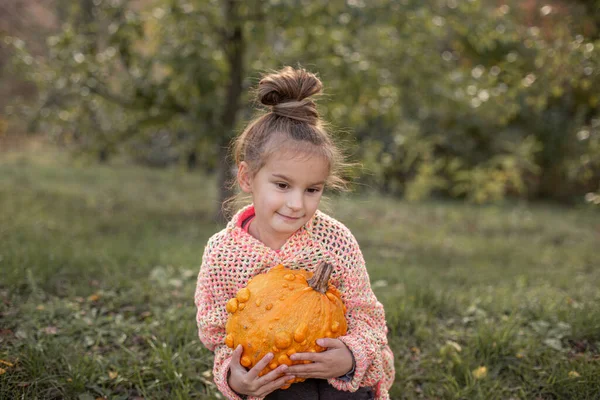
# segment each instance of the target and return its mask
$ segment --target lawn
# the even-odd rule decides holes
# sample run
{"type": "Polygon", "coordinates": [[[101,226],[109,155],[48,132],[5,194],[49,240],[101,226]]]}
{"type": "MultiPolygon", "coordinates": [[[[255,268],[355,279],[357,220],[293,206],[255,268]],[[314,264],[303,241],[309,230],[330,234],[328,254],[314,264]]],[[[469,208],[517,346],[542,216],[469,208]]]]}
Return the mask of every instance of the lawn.
{"type": "MultiPolygon", "coordinates": [[[[197,339],[193,298],[196,277],[206,239],[220,228],[211,218],[216,199],[214,178],[177,169],[155,170],[118,163],[108,166],[71,162],[59,152],[0,153],[0,399],[200,399],[219,398],[211,379],[212,356],[197,339]]],[[[393,399],[596,399],[600,397],[600,210],[564,208],[555,205],[509,203],[493,206],[476,206],[453,202],[411,203],[372,195],[331,197],[323,207],[351,228],[363,249],[374,290],[386,309],[390,343],[396,358],[396,379],[391,394],[393,399]]]]}

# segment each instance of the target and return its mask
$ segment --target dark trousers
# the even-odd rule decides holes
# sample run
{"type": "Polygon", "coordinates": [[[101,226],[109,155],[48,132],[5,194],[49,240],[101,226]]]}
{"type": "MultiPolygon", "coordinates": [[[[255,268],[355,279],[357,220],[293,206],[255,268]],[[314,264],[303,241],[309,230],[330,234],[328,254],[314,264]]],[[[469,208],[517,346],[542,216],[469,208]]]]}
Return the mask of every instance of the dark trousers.
{"type": "Polygon", "coordinates": [[[354,400],[371,400],[375,398],[372,388],[368,387],[362,387],[355,392],[339,391],[332,386],[324,379],[307,379],[306,381],[292,384],[288,389],[282,390],[277,390],[266,396],[265,400],[354,400]]]}

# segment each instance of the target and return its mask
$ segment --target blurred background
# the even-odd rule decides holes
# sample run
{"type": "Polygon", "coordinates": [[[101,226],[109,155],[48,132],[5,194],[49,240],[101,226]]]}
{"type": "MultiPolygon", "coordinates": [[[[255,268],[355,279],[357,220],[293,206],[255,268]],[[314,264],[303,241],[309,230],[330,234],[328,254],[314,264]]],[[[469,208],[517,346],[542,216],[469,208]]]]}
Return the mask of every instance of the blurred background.
{"type": "Polygon", "coordinates": [[[227,158],[227,145],[257,111],[251,91],[263,73],[286,65],[301,66],[319,74],[326,91],[318,100],[320,112],[356,167],[348,172],[355,193],[330,197],[321,205],[350,228],[361,247],[375,294],[385,307],[389,342],[395,356],[396,377],[391,399],[569,400],[598,398],[600,391],[600,105],[600,0],[328,0],[0,0],[0,399],[220,399],[212,377],[213,355],[198,341],[193,296],[205,243],[222,226],[221,201],[230,195],[231,164],[227,158]]]}
{"type": "Polygon", "coordinates": [[[600,205],[600,0],[466,0],[376,0],[318,1],[295,0],[247,1],[225,0],[4,0],[0,5],[0,147],[6,148],[25,139],[42,138],[75,156],[107,164],[118,157],[159,168],[175,164],[216,174],[222,200],[230,194],[223,183],[229,173],[225,150],[230,140],[254,114],[250,91],[263,72],[287,65],[301,66],[318,73],[325,85],[325,95],[320,100],[320,110],[338,137],[348,144],[348,154],[366,168],[356,172],[358,190],[376,191],[415,200],[431,196],[464,199],[477,203],[495,202],[507,197],[531,200],[550,200],[570,204],[600,205]]]}

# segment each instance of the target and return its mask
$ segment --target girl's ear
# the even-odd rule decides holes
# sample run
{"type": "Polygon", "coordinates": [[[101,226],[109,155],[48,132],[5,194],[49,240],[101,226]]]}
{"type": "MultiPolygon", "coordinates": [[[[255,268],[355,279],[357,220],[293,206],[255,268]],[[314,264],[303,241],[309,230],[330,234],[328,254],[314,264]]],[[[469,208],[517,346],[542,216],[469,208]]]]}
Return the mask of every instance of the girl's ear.
{"type": "Polygon", "coordinates": [[[252,178],[250,172],[249,165],[243,160],[238,167],[237,180],[239,185],[243,192],[248,193],[252,193],[252,186],[251,188],[252,178]]]}

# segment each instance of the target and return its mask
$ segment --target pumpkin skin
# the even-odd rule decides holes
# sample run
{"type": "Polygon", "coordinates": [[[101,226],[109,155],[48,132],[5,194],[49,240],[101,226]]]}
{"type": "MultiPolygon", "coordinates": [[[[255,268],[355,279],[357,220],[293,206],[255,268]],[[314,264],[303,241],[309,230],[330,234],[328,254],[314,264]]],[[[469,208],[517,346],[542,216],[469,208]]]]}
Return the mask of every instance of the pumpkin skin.
{"type": "MultiPolygon", "coordinates": [[[[226,307],[229,316],[226,326],[225,344],[234,350],[240,343],[243,347],[241,364],[249,369],[255,366],[267,353],[272,352],[274,356],[270,364],[259,373],[260,377],[283,364],[291,365],[312,362],[303,360],[293,361],[288,357],[294,353],[307,352],[320,352],[326,349],[316,344],[316,340],[325,337],[334,338],[345,335],[347,331],[347,323],[344,315],[346,310],[339,291],[328,282],[331,266],[326,273],[322,271],[322,266],[318,267],[312,280],[313,274],[303,270],[291,270],[280,264],[266,273],[257,275],[250,280],[245,288],[240,289],[235,296],[227,302],[226,307]]],[[[281,388],[286,390],[292,383],[305,381],[301,378],[295,378],[281,388]]]]}

